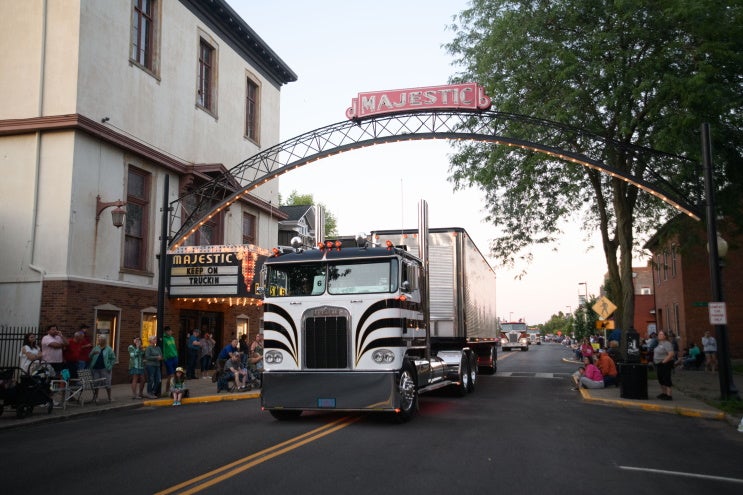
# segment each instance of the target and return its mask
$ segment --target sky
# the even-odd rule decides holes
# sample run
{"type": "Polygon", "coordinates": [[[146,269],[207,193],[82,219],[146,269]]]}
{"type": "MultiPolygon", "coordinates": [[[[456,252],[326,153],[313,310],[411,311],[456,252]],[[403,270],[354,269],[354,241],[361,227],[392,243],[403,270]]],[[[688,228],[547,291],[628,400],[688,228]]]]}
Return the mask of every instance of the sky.
{"type": "MultiPolygon", "coordinates": [[[[489,241],[501,233],[500,227],[484,222],[484,195],[476,189],[453,192],[453,184],[448,181],[449,156],[453,151],[443,139],[379,145],[317,161],[281,176],[278,189],[284,199],[293,191],[312,195],[316,203],[322,203],[337,218],[338,234],[347,235],[375,230],[417,227],[418,202],[422,199],[428,203],[429,227],[463,227],[496,271],[496,311],[501,320],[524,320],[528,325],[544,323],[554,314],[576,310],[579,294],[598,295],[606,268],[598,232],[586,234],[570,223],[564,225],[565,234],[556,245],[529,248],[533,261],[505,270],[488,253],[489,241]]],[[[227,0],[230,5],[297,75],[299,80],[281,87],[281,141],[346,119],[345,112],[358,92],[444,85],[457,70],[443,46],[455,35],[449,28],[454,16],[469,6],[467,0],[420,0],[360,2],[345,0],[271,0],[227,0]]]]}

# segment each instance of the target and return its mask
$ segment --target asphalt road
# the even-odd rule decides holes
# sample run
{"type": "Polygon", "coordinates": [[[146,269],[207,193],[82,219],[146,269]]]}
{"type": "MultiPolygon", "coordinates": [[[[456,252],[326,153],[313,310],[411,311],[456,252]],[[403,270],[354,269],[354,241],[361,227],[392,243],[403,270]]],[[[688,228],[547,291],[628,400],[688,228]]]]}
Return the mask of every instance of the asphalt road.
{"type": "Polygon", "coordinates": [[[0,456],[3,474],[2,493],[16,494],[97,492],[109,494],[180,493],[278,494],[495,493],[690,493],[743,494],[743,436],[722,422],[587,404],[579,399],[566,378],[574,367],[559,361],[567,352],[558,344],[543,344],[527,352],[501,353],[496,376],[481,376],[475,392],[462,399],[444,392],[422,397],[420,414],[410,423],[400,425],[381,415],[305,414],[298,421],[280,422],[260,410],[258,400],[215,403],[178,408],[143,408],[0,432],[0,456]]]}

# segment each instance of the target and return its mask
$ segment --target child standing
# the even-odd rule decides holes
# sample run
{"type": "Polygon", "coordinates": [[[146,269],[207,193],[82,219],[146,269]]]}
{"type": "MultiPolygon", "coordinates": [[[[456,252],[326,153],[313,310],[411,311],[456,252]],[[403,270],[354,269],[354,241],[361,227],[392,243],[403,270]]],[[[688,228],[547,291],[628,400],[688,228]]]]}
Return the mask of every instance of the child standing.
{"type": "Polygon", "coordinates": [[[174,376],[170,380],[170,392],[174,399],[173,406],[180,406],[181,402],[185,389],[185,370],[181,367],[177,367],[174,376]]]}

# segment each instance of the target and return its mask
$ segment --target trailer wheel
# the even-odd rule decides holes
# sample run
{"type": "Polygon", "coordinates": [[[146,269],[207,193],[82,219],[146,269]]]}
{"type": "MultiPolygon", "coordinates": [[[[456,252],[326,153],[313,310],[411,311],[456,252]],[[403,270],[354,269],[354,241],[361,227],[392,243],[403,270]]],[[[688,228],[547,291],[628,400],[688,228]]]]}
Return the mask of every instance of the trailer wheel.
{"type": "Polygon", "coordinates": [[[302,414],[302,410],[269,410],[270,414],[276,419],[280,421],[286,421],[295,420],[299,418],[302,414]]]}
{"type": "Polygon", "coordinates": [[[398,393],[400,397],[400,409],[396,416],[398,422],[403,423],[411,420],[417,411],[418,407],[418,393],[416,383],[414,367],[410,363],[406,361],[403,367],[398,380],[398,393]]]}
{"type": "Polygon", "coordinates": [[[495,346],[491,346],[489,350],[488,361],[488,365],[483,367],[483,372],[489,375],[495,374],[497,370],[497,352],[495,346]]]}
{"type": "Polygon", "coordinates": [[[477,355],[473,352],[467,353],[468,361],[469,359],[468,367],[469,379],[467,382],[467,392],[471,393],[474,392],[477,380],[478,374],[477,355]]]}
{"type": "Polygon", "coordinates": [[[470,365],[469,360],[466,353],[462,353],[457,377],[459,384],[457,387],[457,395],[461,397],[465,396],[469,392],[470,370],[470,365]]]}

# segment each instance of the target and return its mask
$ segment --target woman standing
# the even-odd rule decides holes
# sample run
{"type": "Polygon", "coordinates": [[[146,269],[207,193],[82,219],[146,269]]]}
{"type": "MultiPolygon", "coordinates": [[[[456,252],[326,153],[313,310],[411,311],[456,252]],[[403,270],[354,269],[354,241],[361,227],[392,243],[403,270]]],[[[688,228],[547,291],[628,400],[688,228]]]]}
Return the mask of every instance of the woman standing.
{"type": "Polygon", "coordinates": [[[135,337],[132,345],[129,345],[128,349],[130,357],[129,364],[129,373],[131,380],[132,399],[142,399],[145,380],[144,379],[144,350],[142,347],[142,342],[140,337],[135,337]]]}
{"type": "Polygon", "coordinates": [[[149,338],[149,346],[145,349],[144,362],[147,374],[147,398],[155,398],[160,395],[161,379],[161,363],[163,359],[163,352],[157,344],[157,336],[154,335],[149,338]]]}
{"type": "Polygon", "coordinates": [[[703,350],[705,357],[705,371],[716,371],[717,365],[717,348],[716,339],[711,335],[710,331],[706,331],[701,341],[702,341],[703,350]]]}
{"type": "Polygon", "coordinates": [[[209,374],[212,364],[213,351],[216,343],[209,332],[205,332],[200,340],[201,355],[200,358],[201,378],[206,379],[210,378],[209,374]]]}
{"type": "Polygon", "coordinates": [[[42,358],[41,348],[38,346],[37,337],[35,333],[26,333],[24,336],[22,349],[19,354],[20,362],[20,368],[25,372],[31,373],[32,371],[30,368],[33,362],[37,362],[37,366],[39,364],[42,358]]]}
{"type": "Polygon", "coordinates": [[[653,352],[653,361],[656,371],[658,381],[661,387],[661,393],[656,397],[662,400],[672,400],[672,384],[671,377],[674,364],[674,360],[675,354],[672,343],[668,341],[665,332],[661,330],[657,334],[658,342],[653,352]]]}
{"type": "MultiPolygon", "coordinates": [[[[100,335],[97,340],[98,344],[92,349],[89,356],[91,373],[94,380],[103,378],[105,381],[105,385],[108,401],[111,402],[111,387],[112,369],[116,360],[116,356],[112,348],[108,344],[108,338],[104,335],[100,335]]],[[[94,391],[93,401],[97,403],[98,389],[94,391]]]]}

